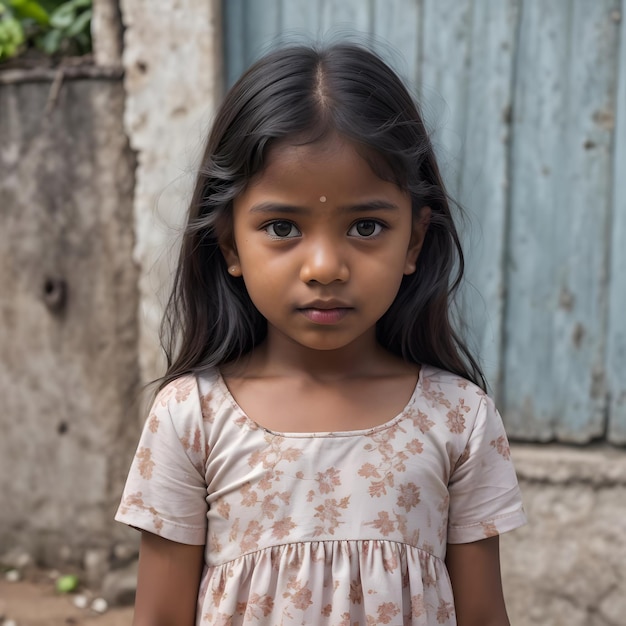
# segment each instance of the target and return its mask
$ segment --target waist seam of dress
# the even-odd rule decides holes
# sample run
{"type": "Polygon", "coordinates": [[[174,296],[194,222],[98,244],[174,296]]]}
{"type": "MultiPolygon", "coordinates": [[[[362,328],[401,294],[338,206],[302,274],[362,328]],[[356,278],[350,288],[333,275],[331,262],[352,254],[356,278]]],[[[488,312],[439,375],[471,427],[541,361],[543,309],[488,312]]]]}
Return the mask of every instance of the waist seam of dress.
{"type": "Polygon", "coordinates": [[[401,541],[388,539],[374,538],[372,539],[338,539],[316,540],[302,540],[270,545],[247,552],[223,562],[209,565],[209,568],[216,568],[225,566],[233,563],[241,559],[260,553],[277,548],[281,548],[289,546],[297,546],[315,544],[332,544],[361,543],[372,543],[376,542],[398,546],[404,546],[416,550],[444,564],[444,560],[428,551],[423,548],[401,541]]]}

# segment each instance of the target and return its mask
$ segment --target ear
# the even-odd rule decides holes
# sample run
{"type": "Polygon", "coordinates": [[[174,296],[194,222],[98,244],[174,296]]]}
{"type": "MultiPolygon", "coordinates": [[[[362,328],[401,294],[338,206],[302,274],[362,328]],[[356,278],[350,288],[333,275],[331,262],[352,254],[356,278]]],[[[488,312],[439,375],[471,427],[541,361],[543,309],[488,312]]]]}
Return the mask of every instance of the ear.
{"type": "Polygon", "coordinates": [[[219,247],[228,267],[229,274],[234,277],[239,277],[242,275],[239,257],[237,251],[234,235],[231,227],[224,227],[223,225],[217,229],[219,230],[218,243],[219,247]]]}
{"type": "Polygon", "coordinates": [[[420,209],[418,217],[413,220],[413,229],[407,252],[405,264],[404,275],[410,275],[416,271],[417,261],[422,248],[423,244],[429,225],[431,217],[431,207],[424,206],[420,209]]]}

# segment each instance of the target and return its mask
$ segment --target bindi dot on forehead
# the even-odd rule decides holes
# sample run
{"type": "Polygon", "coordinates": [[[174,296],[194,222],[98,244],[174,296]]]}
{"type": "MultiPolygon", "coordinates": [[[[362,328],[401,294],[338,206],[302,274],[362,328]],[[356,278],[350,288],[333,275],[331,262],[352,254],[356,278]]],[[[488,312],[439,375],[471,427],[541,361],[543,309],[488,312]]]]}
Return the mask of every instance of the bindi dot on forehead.
{"type": "Polygon", "coordinates": [[[325,203],[327,200],[326,196],[320,196],[319,200],[321,203],[325,203]]]}

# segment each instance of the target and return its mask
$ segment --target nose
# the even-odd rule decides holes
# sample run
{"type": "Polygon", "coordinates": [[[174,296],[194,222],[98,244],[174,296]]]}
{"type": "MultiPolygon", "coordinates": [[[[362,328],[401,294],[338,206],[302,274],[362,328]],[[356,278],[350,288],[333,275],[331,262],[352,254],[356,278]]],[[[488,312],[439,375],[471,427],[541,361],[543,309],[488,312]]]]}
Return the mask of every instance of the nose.
{"type": "Polygon", "coordinates": [[[304,251],[304,256],[300,271],[300,277],[303,282],[308,283],[330,284],[334,282],[346,282],[349,277],[349,269],[342,246],[337,242],[327,238],[317,238],[309,242],[304,251]]]}

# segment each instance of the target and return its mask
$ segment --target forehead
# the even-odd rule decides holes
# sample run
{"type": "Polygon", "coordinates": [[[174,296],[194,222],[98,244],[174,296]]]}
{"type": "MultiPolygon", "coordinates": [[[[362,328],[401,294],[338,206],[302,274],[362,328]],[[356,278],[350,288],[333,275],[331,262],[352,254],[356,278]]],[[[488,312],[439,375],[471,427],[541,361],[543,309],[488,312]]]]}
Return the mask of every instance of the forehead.
{"type": "Polygon", "coordinates": [[[327,196],[332,193],[355,194],[390,192],[401,192],[399,188],[386,177],[382,178],[380,172],[387,168],[383,163],[383,158],[364,147],[356,144],[338,135],[332,135],[311,143],[292,143],[282,142],[275,145],[269,150],[263,170],[252,179],[249,189],[267,189],[271,187],[304,191],[305,187],[314,187],[315,194],[327,196]]]}

